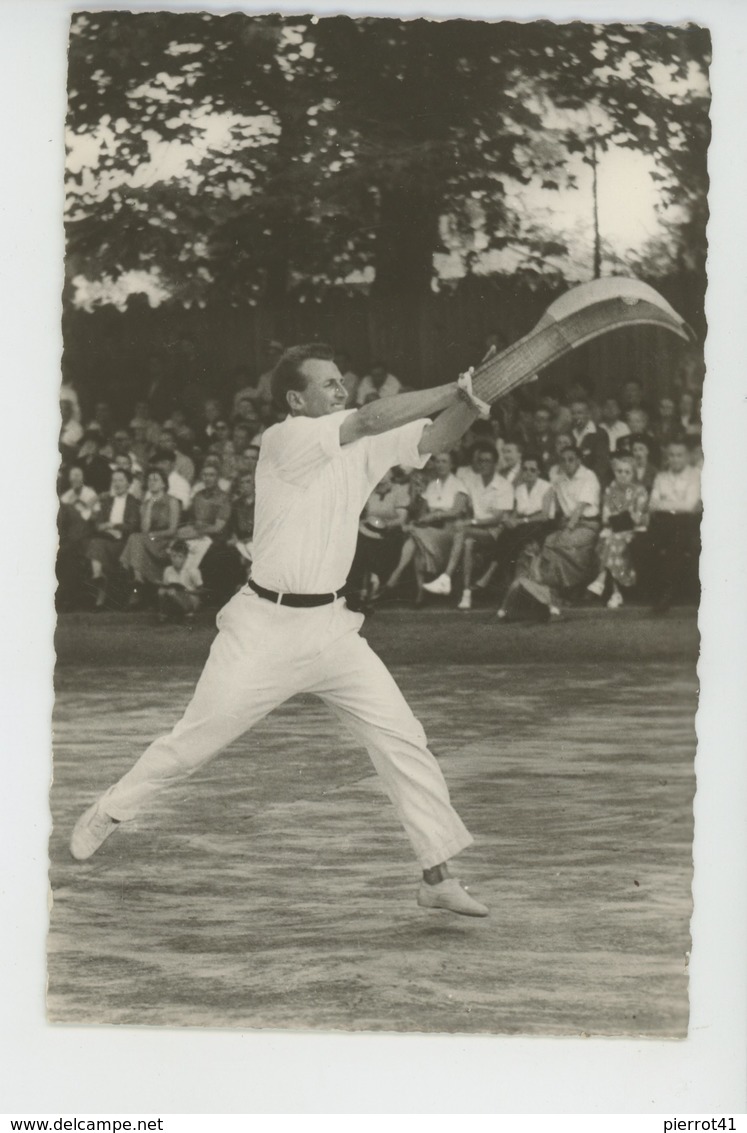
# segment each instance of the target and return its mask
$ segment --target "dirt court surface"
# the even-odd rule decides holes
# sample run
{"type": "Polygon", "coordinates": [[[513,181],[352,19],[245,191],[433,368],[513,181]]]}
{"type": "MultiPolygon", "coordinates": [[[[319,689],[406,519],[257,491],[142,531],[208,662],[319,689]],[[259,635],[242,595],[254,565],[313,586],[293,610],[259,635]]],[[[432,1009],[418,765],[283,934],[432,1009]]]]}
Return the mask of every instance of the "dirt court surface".
{"type": "Polygon", "coordinates": [[[393,671],[428,734],[458,809],[477,840],[459,859],[461,872],[492,913],[481,922],[416,907],[417,865],[368,760],[316,700],[302,697],[289,702],[181,788],[162,795],[154,809],[118,831],[89,863],[74,863],[66,851],[70,830],[82,807],[125,771],[151,739],[169,729],[188,700],[213,635],[207,617],[192,633],[118,615],[63,617],[59,626],[51,878],[54,900],[49,941],[49,1016],[55,1022],[250,1028],[674,1037],[686,1034],[695,733],[697,632],[694,612],[677,611],[661,623],[629,610],[624,617],[573,617],[554,627],[495,627],[486,614],[388,611],[373,618],[366,633],[393,671]]]}

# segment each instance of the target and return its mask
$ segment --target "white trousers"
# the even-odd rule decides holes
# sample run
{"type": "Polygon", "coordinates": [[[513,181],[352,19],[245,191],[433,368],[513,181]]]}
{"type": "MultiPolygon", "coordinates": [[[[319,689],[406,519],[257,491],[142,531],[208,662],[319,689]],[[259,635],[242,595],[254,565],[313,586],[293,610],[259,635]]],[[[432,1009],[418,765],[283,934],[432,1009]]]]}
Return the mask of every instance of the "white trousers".
{"type": "Polygon", "coordinates": [[[384,664],[358,633],[364,617],[347,609],[344,600],[308,609],[278,606],[244,589],[220,611],[217,622],[219,631],[189,706],[171,733],[154,741],[128,773],[104,795],[104,811],[117,820],[130,820],[163,789],[183,781],[285,700],[300,692],[316,693],[367,749],[423,869],[438,865],[474,841],[452,806],[441,770],[428,748],[425,733],[384,664]]]}

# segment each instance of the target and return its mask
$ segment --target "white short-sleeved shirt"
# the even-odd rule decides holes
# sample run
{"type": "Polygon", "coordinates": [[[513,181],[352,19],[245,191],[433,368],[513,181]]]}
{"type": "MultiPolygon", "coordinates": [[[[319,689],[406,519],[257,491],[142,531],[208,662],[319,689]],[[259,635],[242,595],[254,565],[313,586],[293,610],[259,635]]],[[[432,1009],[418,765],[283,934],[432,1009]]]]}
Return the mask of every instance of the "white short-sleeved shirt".
{"type": "Polygon", "coordinates": [[[422,419],[373,437],[362,438],[346,446],[340,445],[340,426],[353,410],[344,410],[316,418],[304,416],[290,417],[265,431],[256,472],[257,493],[253,542],[253,577],[257,584],[280,593],[326,594],[343,588],[356,548],[360,514],[370,494],[388,469],[398,464],[422,468],[429,457],[418,452],[418,444],[427,421],[422,419]]]}
{"type": "MultiPolygon", "coordinates": [[[[551,483],[539,477],[530,490],[524,482],[520,484],[515,488],[516,508],[516,514],[520,517],[527,517],[535,515],[542,511],[547,493],[551,491],[551,483]]],[[[554,505],[550,509],[550,515],[554,515],[554,505]]]]}
{"type": "Polygon", "coordinates": [[[583,518],[596,518],[599,514],[601,490],[599,481],[594,472],[581,464],[571,478],[563,470],[558,474],[553,483],[557,500],[563,515],[569,517],[580,503],[586,505],[582,513],[583,518]]]}
{"type": "Polygon", "coordinates": [[[443,480],[436,478],[430,480],[423,491],[422,496],[426,503],[429,511],[450,511],[455,505],[456,498],[459,494],[468,495],[464,485],[454,474],[450,474],[443,480]]]}
{"type": "Polygon", "coordinates": [[[470,489],[470,497],[472,504],[474,519],[480,521],[487,521],[502,512],[512,512],[514,505],[514,490],[512,485],[502,474],[496,473],[486,485],[480,475],[470,489]]]}
{"type": "Polygon", "coordinates": [[[663,471],[657,474],[653,484],[650,502],[650,510],[689,513],[695,512],[700,508],[701,498],[701,483],[700,470],[689,465],[678,473],[663,471]]]}

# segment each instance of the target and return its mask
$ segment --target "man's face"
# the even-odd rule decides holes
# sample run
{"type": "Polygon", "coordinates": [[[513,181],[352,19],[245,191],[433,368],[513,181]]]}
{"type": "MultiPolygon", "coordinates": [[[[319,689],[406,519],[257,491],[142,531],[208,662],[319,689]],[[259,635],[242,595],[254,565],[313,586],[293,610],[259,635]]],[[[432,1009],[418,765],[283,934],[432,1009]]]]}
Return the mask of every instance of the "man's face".
{"type": "Polygon", "coordinates": [[[537,434],[544,435],[549,431],[551,418],[549,413],[545,408],[537,409],[534,415],[534,423],[537,434]]]}
{"type": "Polygon", "coordinates": [[[124,495],[128,492],[129,484],[127,478],[122,471],[117,470],[113,473],[111,481],[111,489],[114,494],[119,496],[124,495]]]}
{"type": "Polygon", "coordinates": [[[556,453],[559,458],[562,449],[568,446],[572,442],[572,438],[566,434],[559,434],[556,439],[555,448],[556,453]]]}
{"type": "Polygon", "coordinates": [[[571,416],[573,425],[575,429],[581,429],[585,427],[589,420],[589,411],[588,406],[585,402],[579,401],[575,401],[571,406],[571,416]]]}
{"type": "Polygon", "coordinates": [[[539,467],[536,461],[532,459],[527,459],[522,466],[522,470],[524,482],[530,487],[536,483],[539,477],[539,467]]]}
{"type": "Polygon", "coordinates": [[[132,463],[128,453],[124,453],[115,454],[114,461],[115,468],[119,470],[131,471],[132,463]]]}
{"type": "Polygon", "coordinates": [[[647,432],[648,424],[648,416],[646,412],[639,408],[632,408],[628,414],[628,423],[630,428],[633,433],[643,433],[647,432]]]}
{"type": "Polygon", "coordinates": [[[218,470],[212,465],[206,465],[203,470],[202,477],[204,487],[209,490],[215,488],[218,483],[218,470]]]}
{"type": "Polygon", "coordinates": [[[186,555],[180,551],[169,550],[169,557],[173,567],[176,571],[180,571],[183,567],[186,561],[186,555]]]}
{"type": "Polygon", "coordinates": [[[609,398],[605,400],[602,409],[602,418],[607,424],[612,424],[619,419],[620,411],[618,403],[614,398],[609,398]]]}
{"type": "Polygon", "coordinates": [[[451,461],[451,456],[447,453],[440,453],[433,456],[433,469],[437,478],[444,479],[450,475],[452,470],[451,461]]]}
{"type": "Polygon", "coordinates": [[[113,448],[115,453],[127,453],[129,449],[130,441],[129,435],[123,431],[117,431],[112,438],[113,448]]]}
{"type": "Polygon", "coordinates": [[[503,455],[505,464],[510,468],[514,467],[520,462],[521,454],[520,450],[516,444],[508,442],[503,445],[503,455]]]}
{"type": "Polygon", "coordinates": [[[577,454],[571,450],[566,450],[561,454],[560,461],[563,470],[568,477],[573,476],[578,469],[580,464],[579,458],[577,454]]]}
{"type": "Polygon", "coordinates": [[[254,472],[246,472],[241,477],[239,483],[240,491],[243,496],[248,498],[252,496],[254,491],[254,472]]]}
{"type": "Polygon", "coordinates": [[[241,425],[236,425],[232,434],[232,441],[235,451],[238,453],[245,451],[249,443],[249,433],[245,426],[241,425]]]}
{"type": "Polygon", "coordinates": [[[84,483],[82,470],[77,467],[70,468],[69,477],[69,481],[70,487],[76,490],[80,489],[84,483]]]}
{"type": "Polygon", "coordinates": [[[667,454],[668,460],[669,470],[675,473],[681,472],[686,467],[687,461],[687,450],[685,446],[680,444],[671,444],[668,448],[667,454]]]}
{"type": "Polygon", "coordinates": [[[634,442],[632,446],[632,455],[638,463],[645,463],[648,458],[648,446],[642,442],[634,442]]]}
{"type": "Polygon", "coordinates": [[[288,403],[293,413],[314,418],[330,414],[344,408],[347,400],[347,392],[342,382],[342,376],[336,364],[331,360],[311,358],[304,361],[300,368],[301,375],[306,381],[306,386],[302,391],[290,390],[287,396],[288,403]]]}
{"type": "Polygon", "coordinates": [[[492,479],[495,472],[496,460],[496,456],[486,451],[482,451],[477,454],[477,472],[485,479],[492,479]]]}

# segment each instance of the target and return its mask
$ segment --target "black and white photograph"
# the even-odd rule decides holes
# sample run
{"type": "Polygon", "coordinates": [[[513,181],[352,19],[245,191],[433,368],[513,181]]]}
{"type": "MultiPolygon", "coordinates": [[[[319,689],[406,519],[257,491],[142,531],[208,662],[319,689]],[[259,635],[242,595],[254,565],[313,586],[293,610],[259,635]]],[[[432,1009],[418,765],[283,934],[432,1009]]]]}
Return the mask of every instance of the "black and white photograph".
{"type": "Polygon", "coordinates": [[[69,45],[54,757],[48,1007],[51,1020],[88,1023],[681,1038],[687,1033],[692,864],[707,185],[710,34],[693,26],[108,11],[73,14],[69,45]]]}
{"type": "Polygon", "coordinates": [[[708,536],[720,439],[708,406],[724,400],[714,362],[712,238],[724,213],[712,181],[718,40],[702,7],[686,18],[645,17],[590,4],[574,15],[490,13],[228,9],[164,5],[69,9],[65,22],[64,126],[56,185],[58,372],[54,375],[46,534],[50,616],[48,898],[40,1009],[50,1033],[179,1042],[232,1036],[448,1041],[608,1043],[610,1050],[688,1049],[704,1028],[697,979],[704,845],[719,837],[702,776],[714,742],[706,613],[741,561],[734,485],[734,545],[708,536]]]}

